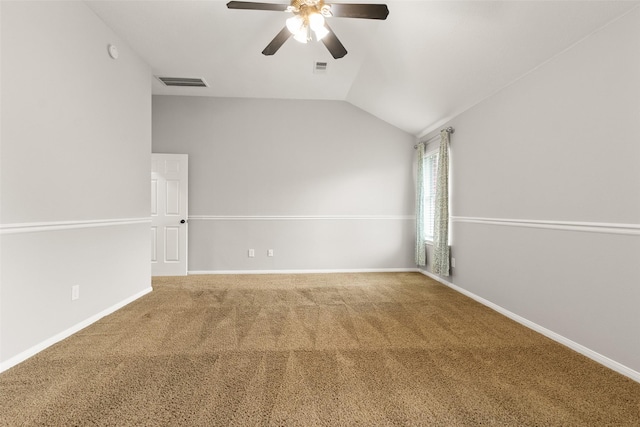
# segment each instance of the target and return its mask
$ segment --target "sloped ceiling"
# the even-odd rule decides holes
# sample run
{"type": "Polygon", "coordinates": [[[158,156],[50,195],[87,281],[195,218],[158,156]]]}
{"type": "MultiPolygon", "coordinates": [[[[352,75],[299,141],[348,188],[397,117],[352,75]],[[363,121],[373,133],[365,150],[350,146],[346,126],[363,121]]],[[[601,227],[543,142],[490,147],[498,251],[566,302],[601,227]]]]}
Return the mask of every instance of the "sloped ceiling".
{"type": "Polygon", "coordinates": [[[331,27],[349,52],[343,59],[334,60],[322,43],[301,44],[291,39],[273,56],[264,56],[260,52],[282,28],[289,14],[281,12],[227,9],[225,0],[175,0],[109,1],[92,0],[86,2],[102,20],[130,45],[152,68],[154,75],[177,77],[202,77],[209,83],[209,88],[169,88],[154,79],[153,93],[201,96],[299,99],[326,99],[346,101],[411,134],[422,135],[516,80],[603,26],[640,4],[633,1],[387,1],[390,12],[386,21],[338,18],[329,18],[331,27]],[[329,62],[326,74],[313,73],[315,61],[329,62]]]}

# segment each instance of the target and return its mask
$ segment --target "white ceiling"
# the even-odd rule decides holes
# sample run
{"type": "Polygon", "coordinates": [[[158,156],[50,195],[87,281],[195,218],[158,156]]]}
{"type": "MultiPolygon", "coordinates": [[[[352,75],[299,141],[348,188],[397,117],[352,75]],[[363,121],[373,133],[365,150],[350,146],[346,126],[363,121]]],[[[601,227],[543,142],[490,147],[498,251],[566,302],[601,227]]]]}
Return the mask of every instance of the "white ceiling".
{"type": "MultiPolygon", "coordinates": [[[[344,100],[412,134],[421,135],[494,93],[637,5],[640,1],[541,1],[404,1],[388,0],[389,16],[386,21],[340,18],[329,18],[330,25],[349,52],[343,59],[334,60],[322,43],[301,44],[290,38],[274,56],[264,56],[260,52],[282,28],[289,14],[281,12],[226,9],[226,0],[120,0],[87,0],[88,4],[103,21],[134,48],[151,67],[155,76],[202,77],[211,86],[207,88],[169,88],[154,79],[153,94],[233,97],[344,100]],[[327,74],[313,74],[314,61],[328,61],[327,74]]],[[[349,1],[351,3],[367,3],[371,1],[349,1]]]]}

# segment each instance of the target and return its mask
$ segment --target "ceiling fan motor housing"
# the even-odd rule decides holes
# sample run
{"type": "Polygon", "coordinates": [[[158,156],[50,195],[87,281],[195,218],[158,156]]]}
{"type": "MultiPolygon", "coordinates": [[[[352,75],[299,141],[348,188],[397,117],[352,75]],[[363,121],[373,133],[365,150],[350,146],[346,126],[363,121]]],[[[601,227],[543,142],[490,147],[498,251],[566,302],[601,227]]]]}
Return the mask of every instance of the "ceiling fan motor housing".
{"type": "Polygon", "coordinates": [[[314,13],[318,13],[326,17],[332,16],[331,9],[330,5],[325,4],[324,0],[292,0],[290,5],[287,9],[287,11],[297,14],[301,15],[306,21],[310,15],[314,13]]]}

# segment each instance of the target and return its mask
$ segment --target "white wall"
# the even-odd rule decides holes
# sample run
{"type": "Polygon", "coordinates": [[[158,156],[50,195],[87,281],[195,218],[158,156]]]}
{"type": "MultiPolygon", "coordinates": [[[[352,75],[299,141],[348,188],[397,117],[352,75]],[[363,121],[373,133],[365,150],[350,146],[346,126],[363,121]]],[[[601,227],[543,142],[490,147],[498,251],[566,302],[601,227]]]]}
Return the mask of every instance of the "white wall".
{"type": "Polygon", "coordinates": [[[2,2],[1,30],[2,67],[1,192],[0,361],[4,369],[111,308],[150,289],[149,235],[151,124],[151,71],[83,2],[2,2]],[[114,60],[107,55],[107,46],[111,42],[120,49],[120,59],[114,60]],[[80,285],[80,299],[71,302],[71,285],[80,285]]]}
{"type": "Polygon", "coordinates": [[[457,129],[451,143],[452,175],[453,253],[457,262],[452,279],[454,284],[600,355],[635,372],[636,379],[640,379],[640,127],[640,9],[635,9],[449,123],[457,129]]]}
{"type": "Polygon", "coordinates": [[[189,154],[189,271],[305,270],[413,269],[414,195],[412,173],[413,137],[344,102],[153,96],[153,152],[189,154]],[[256,249],[256,258],[247,258],[248,248],[256,249]],[[267,249],[274,249],[274,258],[267,257],[267,249]]]}

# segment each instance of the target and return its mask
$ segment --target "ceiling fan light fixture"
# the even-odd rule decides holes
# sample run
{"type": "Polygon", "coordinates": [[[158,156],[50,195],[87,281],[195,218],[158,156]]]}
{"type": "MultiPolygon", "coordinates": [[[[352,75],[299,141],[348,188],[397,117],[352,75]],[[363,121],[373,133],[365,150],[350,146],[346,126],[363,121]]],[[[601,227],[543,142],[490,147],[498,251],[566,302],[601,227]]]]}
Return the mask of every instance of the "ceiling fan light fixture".
{"type": "Polygon", "coordinates": [[[329,33],[325,26],[325,20],[322,14],[317,12],[309,13],[308,20],[310,28],[315,32],[316,40],[320,40],[329,33]]]}
{"type": "Polygon", "coordinates": [[[308,19],[310,28],[316,31],[320,28],[323,28],[325,23],[325,19],[324,18],[320,13],[315,12],[310,14],[309,13],[308,19]]]}
{"type": "Polygon", "coordinates": [[[329,30],[324,26],[322,26],[314,30],[314,32],[317,40],[320,40],[324,38],[329,32],[329,30]]]}
{"type": "Polygon", "coordinates": [[[310,31],[309,27],[305,25],[298,32],[294,34],[294,39],[299,42],[303,43],[307,43],[308,40],[310,40],[310,31]]]}
{"type": "Polygon", "coordinates": [[[325,26],[325,19],[317,7],[304,4],[297,12],[294,9],[294,15],[286,20],[286,28],[294,35],[294,39],[302,43],[306,43],[312,39],[311,34],[312,29],[316,39],[316,40],[320,40],[329,33],[325,26]]]}
{"type": "Polygon", "coordinates": [[[304,26],[304,19],[299,15],[294,15],[286,20],[286,26],[289,31],[293,34],[295,35],[296,34],[302,30],[304,26]]]}

